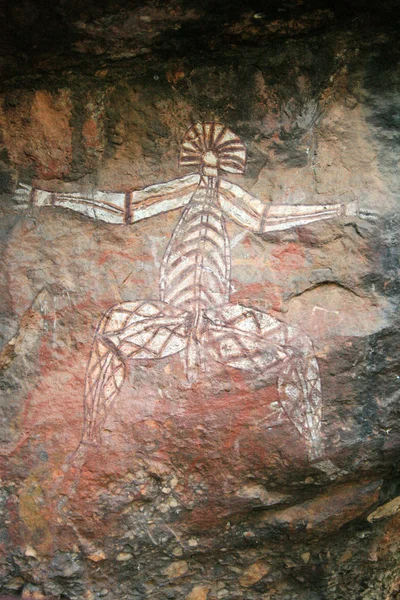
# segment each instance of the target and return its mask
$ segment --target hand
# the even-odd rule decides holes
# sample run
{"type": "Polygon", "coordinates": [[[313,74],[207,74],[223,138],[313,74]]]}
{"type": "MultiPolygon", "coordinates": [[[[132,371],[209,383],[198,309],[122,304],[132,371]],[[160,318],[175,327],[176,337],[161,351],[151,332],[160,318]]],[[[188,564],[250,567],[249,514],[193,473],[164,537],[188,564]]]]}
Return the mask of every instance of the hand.
{"type": "Polygon", "coordinates": [[[379,212],[369,209],[360,208],[359,200],[354,201],[349,203],[350,204],[343,205],[344,212],[342,213],[346,216],[354,216],[365,220],[372,221],[377,221],[379,212]]]}
{"type": "Polygon", "coordinates": [[[16,189],[13,198],[17,205],[17,207],[23,209],[28,208],[30,202],[32,191],[32,187],[26,184],[20,183],[16,189]]]}

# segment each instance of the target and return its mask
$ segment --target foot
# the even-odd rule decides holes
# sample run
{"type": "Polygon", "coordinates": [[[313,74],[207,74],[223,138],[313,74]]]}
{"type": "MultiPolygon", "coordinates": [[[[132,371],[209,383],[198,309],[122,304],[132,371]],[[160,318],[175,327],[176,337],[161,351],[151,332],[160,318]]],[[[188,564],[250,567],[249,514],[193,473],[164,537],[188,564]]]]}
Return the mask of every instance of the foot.
{"type": "Polygon", "coordinates": [[[88,453],[90,449],[98,446],[98,442],[95,440],[82,439],[74,452],[68,456],[65,462],[63,467],[63,471],[66,472],[73,468],[77,469],[81,469],[86,459],[88,453]]]}

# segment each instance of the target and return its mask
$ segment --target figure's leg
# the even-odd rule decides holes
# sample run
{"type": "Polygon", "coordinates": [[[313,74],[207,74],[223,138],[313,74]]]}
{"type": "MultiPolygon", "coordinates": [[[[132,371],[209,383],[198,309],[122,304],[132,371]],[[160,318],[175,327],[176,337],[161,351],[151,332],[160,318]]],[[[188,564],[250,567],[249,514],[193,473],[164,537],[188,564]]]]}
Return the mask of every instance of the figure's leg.
{"type": "Polygon", "coordinates": [[[306,335],[295,328],[288,326],[288,342],[292,354],[290,360],[284,365],[278,376],[278,387],[281,403],[289,419],[293,422],[300,433],[304,436],[308,443],[310,459],[316,459],[324,453],[324,448],[321,438],[322,404],[322,393],[319,369],[311,341],[306,335]]]}
{"type": "Polygon", "coordinates": [[[95,443],[99,441],[100,431],[105,419],[121,388],[125,377],[127,361],[131,359],[159,359],[179,352],[186,347],[186,325],[187,313],[160,301],[147,301],[126,302],[111,308],[101,319],[96,331],[86,375],[84,403],[84,425],[82,439],[82,443],[95,443]]]}
{"type": "Polygon", "coordinates": [[[323,444],[320,436],[322,395],[318,364],[315,357],[311,342],[307,336],[295,328],[289,326],[258,310],[238,305],[228,304],[213,310],[205,311],[209,326],[204,338],[204,344],[210,356],[216,361],[243,370],[261,373],[266,376],[277,380],[281,406],[288,417],[306,442],[310,457],[315,458],[323,454],[323,444]]]}
{"type": "Polygon", "coordinates": [[[89,361],[86,372],[84,398],[84,423],[82,441],[86,443],[97,443],[100,430],[125,378],[126,368],[125,362],[115,346],[107,338],[106,331],[114,321],[114,308],[105,314],[100,321],[96,331],[89,361]]]}
{"type": "Polygon", "coordinates": [[[190,385],[196,382],[199,372],[205,372],[207,369],[207,365],[204,347],[203,348],[202,340],[205,328],[205,323],[203,315],[201,311],[199,314],[192,314],[188,320],[188,329],[187,342],[185,354],[185,371],[189,385],[190,385]]]}

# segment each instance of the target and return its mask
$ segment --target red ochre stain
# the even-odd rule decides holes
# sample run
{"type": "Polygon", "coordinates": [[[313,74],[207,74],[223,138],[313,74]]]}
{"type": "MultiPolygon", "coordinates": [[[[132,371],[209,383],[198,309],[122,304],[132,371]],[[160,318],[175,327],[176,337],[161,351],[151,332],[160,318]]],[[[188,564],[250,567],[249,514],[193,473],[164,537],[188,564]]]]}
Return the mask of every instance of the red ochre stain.
{"type": "Polygon", "coordinates": [[[82,131],[84,137],[85,143],[86,148],[101,148],[101,143],[100,136],[97,124],[94,119],[90,118],[84,123],[82,131]]]}
{"type": "Polygon", "coordinates": [[[306,258],[304,250],[302,247],[295,243],[289,243],[284,246],[280,246],[274,250],[271,254],[271,260],[275,262],[278,261],[279,263],[279,270],[285,270],[289,271],[298,269],[300,267],[304,266],[306,262],[306,258]]]}
{"type": "Polygon", "coordinates": [[[113,249],[114,250],[108,250],[103,252],[98,260],[99,265],[102,265],[111,259],[111,260],[115,261],[115,257],[119,256],[120,257],[129,260],[132,264],[138,261],[148,262],[154,260],[149,254],[145,254],[139,255],[136,253],[129,254],[127,253],[119,252],[113,249]]]}
{"type": "MultiPolygon", "coordinates": [[[[258,306],[260,310],[267,312],[270,310],[280,310],[282,303],[283,289],[279,286],[270,283],[266,283],[254,283],[243,286],[240,290],[231,296],[231,302],[252,306],[258,302],[262,302],[263,305],[258,306]]],[[[239,283],[235,282],[235,286],[239,287],[239,283]]]]}

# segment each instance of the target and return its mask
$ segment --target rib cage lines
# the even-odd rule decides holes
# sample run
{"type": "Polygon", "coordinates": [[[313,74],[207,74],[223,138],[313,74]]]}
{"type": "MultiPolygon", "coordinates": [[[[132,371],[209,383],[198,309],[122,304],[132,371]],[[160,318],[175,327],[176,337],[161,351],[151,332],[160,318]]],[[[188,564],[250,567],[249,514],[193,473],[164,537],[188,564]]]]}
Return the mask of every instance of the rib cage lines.
{"type": "Polygon", "coordinates": [[[220,305],[229,300],[230,274],[230,248],[223,215],[219,205],[218,194],[218,180],[210,177],[206,180],[202,179],[190,202],[184,210],[166,250],[161,268],[160,289],[161,300],[198,315],[202,310],[220,305]]]}

